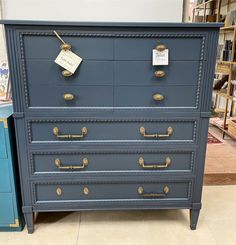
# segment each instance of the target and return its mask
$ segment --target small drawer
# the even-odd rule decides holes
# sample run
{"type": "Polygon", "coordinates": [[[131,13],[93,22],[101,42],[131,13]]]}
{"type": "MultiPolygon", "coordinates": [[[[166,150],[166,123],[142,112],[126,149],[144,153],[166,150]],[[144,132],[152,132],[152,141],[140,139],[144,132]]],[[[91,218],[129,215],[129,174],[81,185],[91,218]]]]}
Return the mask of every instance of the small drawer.
{"type": "Polygon", "coordinates": [[[96,119],[95,121],[91,120],[81,119],[70,120],[64,119],[50,119],[28,120],[29,138],[30,143],[41,143],[78,142],[82,143],[89,142],[97,143],[98,141],[102,141],[102,143],[109,142],[117,143],[121,142],[138,143],[150,142],[155,143],[166,142],[166,143],[170,142],[174,143],[195,142],[196,138],[198,122],[193,119],[183,119],[179,120],[173,119],[160,120],[156,119],[151,121],[133,120],[123,119],[122,122],[110,119],[96,119]]]}
{"type": "Polygon", "coordinates": [[[197,85],[199,78],[199,61],[173,61],[167,66],[153,66],[150,61],[116,61],[115,64],[115,85],[138,85],[145,86],[156,85],[158,89],[159,85],[197,85]]]}
{"type": "Polygon", "coordinates": [[[141,86],[116,86],[114,89],[114,106],[123,108],[127,107],[144,108],[182,108],[197,109],[197,86],[187,85],[181,86],[174,85],[170,86],[160,85],[158,86],[147,86],[149,87],[141,86]]]}
{"type": "Polygon", "coordinates": [[[202,59],[201,55],[202,41],[202,37],[191,38],[179,37],[178,38],[172,37],[163,37],[159,38],[115,38],[114,50],[115,60],[152,60],[152,50],[156,48],[156,46],[160,44],[164,44],[169,50],[169,61],[176,60],[180,60],[184,61],[191,60],[198,60],[202,59]]]}
{"type": "Polygon", "coordinates": [[[63,76],[62,71],[64,70],[53,61],[55,60],[26,60],[27,74],[27,79],[29,84],[33,84],[37,85],[41,84],[48,85],[65,85],[69,86],[74,85],[92,85],[96,86],[113,85],[113,63],[110,61],[100,61],[84,60],[77,69],[75,73],[68,77],[63,76]]]}
{"type": "Polygon", "coordinates": [[[40,153],[34,152],[30,152],[32,169],[32,174],[38,175],[47,174],[54,174],[81,173],[93,173],[91,172],[101,173],[108,172],[109,175],[111,172],[118,172],[122,171],[127,172],[131,172],[135,171],[142,172],[191,172],[194,164],[195,153],[192,151],[179,151],[170,152],[172,151],[149,153],[144,151],[132,152],[118,151],[104,153],[96,152],[67,152],[61,153],[60,151],[56,152],[49,152],[45,151],[40,153]]]}
{"type": "MultiPolygon", "coordinates": [[[[113,39],[108,37],[90,37],[80,36],[78,30],[70,31],[62,30],[58,30],[58,32],[65,42],[71,45],[73,52],[78,55],[84,60],[113,60],[113,39]]],[[[25,59],[44,59],[55,60],[61,50],[60,47],[62,43],[56,36],[53,32],[53,27],[51,30],[39,31],[34,35],[32,30],[30,29],[31,35],[24,35],[24,45],[25,59]]],[[[96,36],[95,32],[91,34],[96,36]]]]}
{"type": "Polygon", "coordinates": [[[68,107],[66,108],[75,107],[81,108],[86,107],[86,108],[90,107],[113,107],[113,86],[93,86],[91,89],[91,86],[77,86],[59,85],[61,86],[53,85],[39,85],[33,84],[35,85],[29,84],[29,96],[30,94],[29,103],[29,107],[53,108],[58,107],[68,107]]]}
{"type": "Polygon", "coordinates": [[[46,183],[48,184],[38,183],[34,184],[33,188],[35,193],[35,204],[39,203],[54,202],[56,203],[61,202],[77,202],[89,200],[91,201],[102,200],[128,200],[132,199],[141,200],[151,199],[160,200],[188,200],[190,192],[190,181],[173,182],[167,181],[151,183],[146,182],[124,183],[85,183],[87,184],[65,183],[61,182],[54,184],[46,183]]]}

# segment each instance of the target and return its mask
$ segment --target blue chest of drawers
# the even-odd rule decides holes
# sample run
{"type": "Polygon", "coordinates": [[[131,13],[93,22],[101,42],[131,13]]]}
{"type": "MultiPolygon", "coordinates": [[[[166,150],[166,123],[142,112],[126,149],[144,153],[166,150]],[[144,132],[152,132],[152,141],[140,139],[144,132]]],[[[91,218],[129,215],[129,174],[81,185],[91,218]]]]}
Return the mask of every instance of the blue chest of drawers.
{"type": "Polygon", "coordinates": [[[13,111],[11,105],[0,105],[0,231],[18,231],[22,230],[24,223],[21,210],[21,203],[19,183],[16,148],[15,143],[15,138],[13,120],[12,115],[13,111]]]}
{"type": "Polygon", "coordinates": [[[14,109],[23,195],[23,208],[29,232],[34,231],[33,212],[76,210],[165,209],[173,209],[186,208],[190,210],[190,228],[196,228],[200,208],[205,155],[210,108],[211,92],[215,62],[219,24],[117,23],[78,23],[11,21],[4,21],[13,87],[14,109]],[[61,49],[70,49],[84,59],[74,74],[60,68],[54,61],[61,49]],[[153,49],[162,50],[169,49],[169,66],[152,66],[152,53],[153,49]],[[54,29],[67,44],[62,44],[55,34],[54,29]]]}

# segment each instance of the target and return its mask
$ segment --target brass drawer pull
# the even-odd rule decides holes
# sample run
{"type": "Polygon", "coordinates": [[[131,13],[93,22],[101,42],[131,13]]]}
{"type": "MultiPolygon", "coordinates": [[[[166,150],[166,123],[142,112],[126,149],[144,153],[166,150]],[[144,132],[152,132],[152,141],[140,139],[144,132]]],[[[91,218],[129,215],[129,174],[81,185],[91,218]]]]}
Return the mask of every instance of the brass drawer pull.
{"type": "Polygon", "coordinates": [[[68,101],[72,101],[73,100],[75,96],[73,94],[67,93],[63,95],[64,100],[68,101]]]}
{"type": "Polygon", "coordinates": [[[159,78],[164,77],[166,74],[164,71],[160,70],[156,71],[155,71],[154,75],[159,78]]]}
{"type": "Polygon", "coordinates": [[[59,186],[56,190],[56,194],[59,196],[63,195],[62,194],[62,190],[59,186]]]}
{"type": "Polygon", "coordinates": [[[166,157],[165,162],[166,163],[156,164],[145,165],[145,161],[143,157],[140,157],[138,162],[141,167],[147,169],[151,169],[164,168],[168,168],[166,167],[170,166],[171,162],[171,158],[170,157],[166,157]]]}
{"type": "Polygon", "coordinates": [[[166,49],[168,48],[163,44],[158,44],[155,49],[160,52],[165,50],[166,49]]]}
{"type": "Polygon", "coordinates": [[[140,127],[140,132],[143,137],[148,138],[166,138],[172,135],[173,133],[173,129],[172,127],[168,127],[167,129],[167,133],[165,134],[146,134],[146,129],[144,127],[140,127]]]}
{"type": "Polygon", "coordinates": [[[168,186],[164,186],[163,191],[163,193],[145,193],[144,189],[141,185],[138,189],[138,194],[142,196],[143,197],[151,197],[149,198],[155,197],[153,198],[158,197],[166,197],[169,192],[169,188],[168,186]]]}
{"type": "Polygon", "coordinates": [[[67,43],[66,44],[63,40],[63,43],[60,47],[61,49],[65,51],[70,50],[71,50],[71,45],[67,43]]]}
{"type": "Polygon", "coordinates": [[[73,165],[63,166],[60,159],[55,159],[55,165],[60,169],[67,170],[82,169],[86,168],[88,166],[89,162],[87,158],[83,158],[82,163],[82,165],[73,165]]]}
{"type": "Polygon", "coordinates": [[[62,73],[63,76],[65,77],[69,77],[73,75],[73,73],[71,73],[71,72],[67,70],[63,70],[62,73]]]}
{"type": "Polygon", "coordinates": [[[155,94],[154,93],[153,98],[155,101],[160,101],[164,100],[164,96],[161,94],[155,94]]]}
{"type": "Polygon", "coordinates": [[[84,187],[83,190],[83,194],[85,195],[89,195],[90,190],[89,189],[88,187],[84,187]]]}
{"type": "Polygon", "coordinates": [[[59,133],[59,129],[58,127],[54,127],[53,129],[53,133],[57,138],[64,139],[70,139],[83,138],[87,135],[88,131],[89,130],[85,127],[84,126],[81,130],[81,134],[76,135],[72,134],[64,134],[60,135],[59,133]]]}

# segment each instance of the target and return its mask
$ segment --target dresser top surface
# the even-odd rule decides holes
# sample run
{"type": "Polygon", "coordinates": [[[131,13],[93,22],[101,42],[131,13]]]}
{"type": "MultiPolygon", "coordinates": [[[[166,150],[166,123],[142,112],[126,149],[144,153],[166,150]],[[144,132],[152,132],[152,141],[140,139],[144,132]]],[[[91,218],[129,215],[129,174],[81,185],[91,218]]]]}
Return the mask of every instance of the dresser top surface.
{"type": "Polygon", "coordinates": [[[173,22],[72,22],[62,21],[64,22],[58,21],[40,21],[20,20],[0,20],[0,24],[9,25],[19,25],[40,26],[73,26],[100,27],[143,27],[164,28],[214,28],[218,28],[223,26],[223,23],[195,23],[173,22]]]}
{"type": "Polygon", "coordinates": [[[7,118],[12,115],[13,111],[13,108],[11,104],[5,104],[7,105],[2,104],[4,105],[0,105],[0,118],[7,118]]]}

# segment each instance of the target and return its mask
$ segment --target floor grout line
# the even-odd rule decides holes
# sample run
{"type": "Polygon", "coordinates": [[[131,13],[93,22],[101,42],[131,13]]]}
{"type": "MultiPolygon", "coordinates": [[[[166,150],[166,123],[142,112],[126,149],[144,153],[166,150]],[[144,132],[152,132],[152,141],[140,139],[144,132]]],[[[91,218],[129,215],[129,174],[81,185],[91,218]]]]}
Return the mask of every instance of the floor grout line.
{"type": "Polygon", "coordinates": [[[81,220],[82,212],[80,212],[79,217],[79,223],[78,227],[79,225],[78,230],[77,238],[76,245],[80,244],[79,243],[79,236],[80,232],[81,220]]]}

